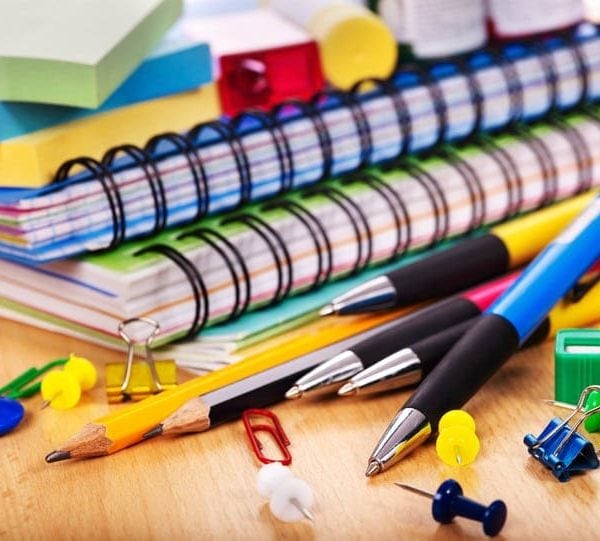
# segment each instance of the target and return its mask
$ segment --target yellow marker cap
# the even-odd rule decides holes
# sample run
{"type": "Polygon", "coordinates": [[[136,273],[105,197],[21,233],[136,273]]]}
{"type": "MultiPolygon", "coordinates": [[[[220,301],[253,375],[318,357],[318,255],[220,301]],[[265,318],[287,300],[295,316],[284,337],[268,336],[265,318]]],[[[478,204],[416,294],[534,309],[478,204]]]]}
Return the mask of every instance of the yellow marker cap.
{"type": "Polygon", "coordinates": [[[343,90],[348,90],[358,81],[369,78],[388,78],[396,66],[398,47],[393,34],[380,18],[365,8],[351,3],[345,4],[335,3],[317,11],[308,23],[308,30],[318,43],[322,66],[327,80],[336,87],[343,90]]]}
{"type": "Polygon", "coordinates": [[[85,358],[71,354],[67,362],[64,367],[64,370],[73,376],[80,384],[82,390],[86,391],[91,389],[95,386],[97,379],[97,371],[94,365],[90,361],[85,358]]]}
{"type": "Polygon", "coordinates": [[[81,395],[81,388],[80,384],[74,376],[63,370],[48,373],[43,379],[41,383],[41,393],[43,400],[47,402],[53,409],[64,410],[72,408],[79,402],[81,395]]]}

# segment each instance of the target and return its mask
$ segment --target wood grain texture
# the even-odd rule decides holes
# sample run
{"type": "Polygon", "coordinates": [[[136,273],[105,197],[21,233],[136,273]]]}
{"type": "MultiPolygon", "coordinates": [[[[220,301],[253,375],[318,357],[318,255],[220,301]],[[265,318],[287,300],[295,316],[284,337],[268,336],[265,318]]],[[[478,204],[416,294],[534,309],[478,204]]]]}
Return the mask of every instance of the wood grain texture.
{"type": "MultiPolygon", "coordinates": [[[[180,539],[309,539],[483,539],[480,525],[464,519],[443,527],[432,520],[428,501],[392,485],[396,479],[434,492],[440,482],[449,477],[459,480],[467,495],[487,504],[500,497],[508,504],[508,519],[500,539],[596,539],[595,522],[600,504],[600,469],[561,484],[528,455],[521,439],[528,432],[538,433],[551,417],[563,413],[540,401],[553,396],[552,343],[548,343],[514,357],[465,408],[475,417],[482,452],[474,464],[462,468],[446,466],[436,456],[433,444],[423,447],[385,473],[367,481],[364,475],[367,459],[380,434],[409,393],[358,399],[310,400],[283,403],[273,407],[290,438],[294,473],[313,485],[317,502],[314,523],[283,524],[274,519],[254,488],[258,463],[252,454],[241,422],[234,422],[202,434],[152,440],[107,457],[47,465],[44,455],[92,420],[113,408],[105,402],[102,375],[98,386],[70,411],[39,410],[40,397],[26,400],[26,420],[12,433],[0,439],[0,539],[180,539]]],[[[0,319],[0,383],[12,378],[25,368],[75,352],[99,364],[123,359],[121,354],[0,319]]],[[[596,446],[600,448],[600,436],[592,437],[596,446]]]]}

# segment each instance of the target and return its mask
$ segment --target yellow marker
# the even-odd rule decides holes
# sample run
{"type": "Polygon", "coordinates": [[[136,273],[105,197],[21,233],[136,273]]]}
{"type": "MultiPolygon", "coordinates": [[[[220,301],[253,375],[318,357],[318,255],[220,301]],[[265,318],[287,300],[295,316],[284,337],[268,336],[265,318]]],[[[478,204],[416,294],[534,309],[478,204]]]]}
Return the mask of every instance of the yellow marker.
{"type": "Polygon", "coordinates": [[[378,15],[353,2],[338,0],[271,0],[269,7],[278,11],[306,30],[318,44],[321,62],[326,79],[335,87],[347,90],[360,80],[371,78],[385,79],[391,75],[396,65],[398,50],[397,42],[391,31],[378,15]]]}
{"type": "Polygon", "coordinates": [[[530,261],[566,227],[573,219],[581,213],[597,194],[597,190],[593,190],[582,195],[574,197],[491,228],[488,234],[499,238],[503,243],[509,255],[509,268],[516,268],[530,261]]]}
{"type": "Polygon", "coordinates": [[[449,465],[466,465],[472,463],[478,455],[480,448],[479,440],[475,432],[476,427],[474,419],[464,410],[453,410],[446,413],[440,420],[438,429],[439,433],[436,443],[436,451],[440,459],[445,463],[449,465]]]}
{"type": "Polygon", "coordinates": [[[89,390],[94,387],[97,380],[97,372],[95,367],[88,359],[71,354],[63,370],[50,372],[43,379],[41,383],[41,394],[44,401],[42,408],[49,406],[54,409],[63,410],[69,409],[75,406],[79,402],[82,390],[89,390]]]}

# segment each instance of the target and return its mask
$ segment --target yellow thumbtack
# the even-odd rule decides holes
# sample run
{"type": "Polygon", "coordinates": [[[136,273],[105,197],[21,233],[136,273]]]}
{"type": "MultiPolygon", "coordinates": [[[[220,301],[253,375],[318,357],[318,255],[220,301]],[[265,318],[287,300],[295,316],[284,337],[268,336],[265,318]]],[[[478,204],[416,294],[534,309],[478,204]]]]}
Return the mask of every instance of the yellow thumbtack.
{"type": "Polygon", "coordinates": [[[445,463],[449,465],[466,465],[472,463],[478,455],[480,448],[480,442],[475,432],[476,428],[474,419],[465,410],[453,410],[446,413],[440,420],[438,428],[439,434],[436,443],[436,451],[440,459],[445,463]]]}
{"type": "Polygon", "coordinates": [[[71,354],[63,370],[50,372],[43,379],[41,385],[41,394],[44,401],[42,407],[43,408],[50,406],[55,409],[64,410],[72,408],[79,402],[82,390],[89,390],[95,385],[97,378],[97,372],[95,366],[87,359],[71,354]]]}

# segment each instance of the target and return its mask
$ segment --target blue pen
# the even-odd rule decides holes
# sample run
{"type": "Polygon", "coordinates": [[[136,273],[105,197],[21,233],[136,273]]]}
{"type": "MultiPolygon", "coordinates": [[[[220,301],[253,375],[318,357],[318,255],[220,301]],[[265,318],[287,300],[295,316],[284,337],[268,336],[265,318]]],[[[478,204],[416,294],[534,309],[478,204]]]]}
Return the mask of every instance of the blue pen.
{"type": "Polygon", "coordinates": [[[600,257],[600,195],[566,229],[535,258],[516,282],[491,306],[485,311],[474,326],[469,329],[421,384],[388,426],[370,457],[366,475],[371,476],[386,469],[428,438],[436,430],[439,419],[445,412],[463,406],[477,391],[523,343],[552,308],[577,282],[580,278],[600,257]]]}

